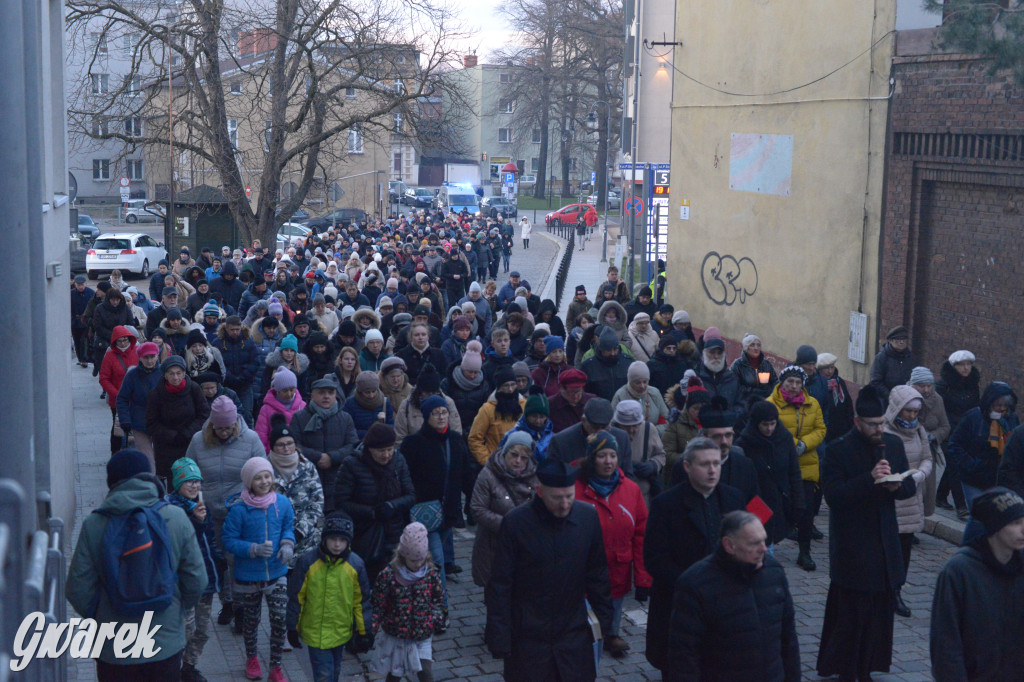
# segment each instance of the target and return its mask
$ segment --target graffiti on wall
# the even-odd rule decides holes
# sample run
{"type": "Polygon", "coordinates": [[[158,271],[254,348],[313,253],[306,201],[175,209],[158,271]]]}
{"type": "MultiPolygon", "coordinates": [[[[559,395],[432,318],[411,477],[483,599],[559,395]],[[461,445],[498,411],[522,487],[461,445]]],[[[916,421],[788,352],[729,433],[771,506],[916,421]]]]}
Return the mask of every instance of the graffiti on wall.
{"type": "Polygon", "coordinates": [[[730,306],[737,302],[744,304],[749,296],[753,296],[757,289],[758,279],[756,266],[750,258],[744,257],[738,260],[730,255],[722,255],[712,251],[705,255],[701,268],[702,284],[708,297],[716,304],[730,306]]]}

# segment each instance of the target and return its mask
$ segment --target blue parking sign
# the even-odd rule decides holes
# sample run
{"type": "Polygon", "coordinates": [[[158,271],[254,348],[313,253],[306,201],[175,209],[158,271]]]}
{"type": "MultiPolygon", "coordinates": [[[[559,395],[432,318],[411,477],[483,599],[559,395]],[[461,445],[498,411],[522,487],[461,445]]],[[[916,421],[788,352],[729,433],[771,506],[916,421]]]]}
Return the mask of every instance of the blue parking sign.
{"type": "Polygon", "coordinates": [[[592,171],[591,174],[591,183],[597,182],[596,181],[596,171],[592,171]]]}
{"type": "Polygon", "coordinates": [[[513,184],[514,182],[514,175],[512,172],[508,172],[504,174],[504,183],[507,184],[513,184]]]}

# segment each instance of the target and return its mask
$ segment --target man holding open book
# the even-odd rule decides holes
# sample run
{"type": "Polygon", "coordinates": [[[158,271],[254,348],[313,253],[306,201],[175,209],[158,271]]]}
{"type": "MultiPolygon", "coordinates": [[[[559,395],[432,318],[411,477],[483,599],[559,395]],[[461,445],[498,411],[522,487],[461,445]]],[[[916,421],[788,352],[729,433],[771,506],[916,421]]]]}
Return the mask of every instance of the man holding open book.
{"type": "Polygon", "coordinates": [[[897,436],[884,433],[885,403],[876,390],[869,386],[861,391],[856,401],[855,428],[829,445],[828,454],[821,463],[821,484],[830,512],[830,583],[817,665],[818,673],[823,676],[839,675],[841,680],[868,680],[872,671],[889,672],[892,656],[895,590],[903,584],[905,576],[894,501],[914,496],[916,487],[913,476],[905,476],[909,467],[902,442],[897,436]]]}

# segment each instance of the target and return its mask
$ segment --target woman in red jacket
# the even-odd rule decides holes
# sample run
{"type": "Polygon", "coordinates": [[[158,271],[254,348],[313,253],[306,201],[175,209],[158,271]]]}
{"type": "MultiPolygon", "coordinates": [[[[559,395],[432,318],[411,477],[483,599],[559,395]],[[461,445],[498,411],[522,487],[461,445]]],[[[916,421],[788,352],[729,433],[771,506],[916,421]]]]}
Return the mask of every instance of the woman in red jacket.
{"type": "Polygon", "coordinates": [[[137,338],[126,326],[117,325],[111,335],[110,344],[103,357],[99,374],[99,381],[103,390],[106,394],[113,417],[110,439],[111,454],[127,446],[122,443],[124,434],[116,417],[116,398],[128,369],[138,364],[138,360],[136,346],[137,338]]]}
{"type": "Polygon", "coordinates": [[[652,580],[644,567],[643,544],[648,513],[640,487],[627,477],[618,466],[617,441],[609,431],[601,430],[587,437],[587,456],[580,463],[580,474],[576,484],[576,499],[594,506],[599,516],[608,564],[614,611],[611,630],[604,639],[604,648],[615,657],[623,657],[631,647],[619,636],[623,602],[634,581],[636,585],[635,598],[641,603],[647,600],[652,580]]]}

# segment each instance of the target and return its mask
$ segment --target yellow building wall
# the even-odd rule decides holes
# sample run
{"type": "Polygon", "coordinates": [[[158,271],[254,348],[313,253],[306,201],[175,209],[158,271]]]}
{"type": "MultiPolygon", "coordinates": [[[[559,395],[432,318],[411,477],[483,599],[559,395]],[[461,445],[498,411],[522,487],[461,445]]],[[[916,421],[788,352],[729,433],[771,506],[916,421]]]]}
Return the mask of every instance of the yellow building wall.
{"type": "Polygon", "coordinates": [[[691,0],[677,5],[675,68],[717,89],[759,97],[726,95],[696,84],[674,69],[671,200],[668,246],[669,302],[688,311],[696,327],[718,326],[726,337],[738,339],[749,331],[762,337],[766,350],[790,359],[803,342],[838,356],[840,373],[850,380],[867,382],[867,366],[847,360],[851,310],[869,315],[865,362],[872,361],[877,310],[878,255],[885,129],[896,9],[892,0],[834,0],[828,3],[691,0]],[[742,161],[748,169],[763,165],[763,173],[743,176],[740,163],[731,160],[735,134],[792,136],[792,154],[787,197],[785,152],[756,152],[742,161]],[[849,65],[817,83],[785,94],[767,95],[815,80],[849,61],[849,65]],[[777,194],[729,188],[731,180],[740,187],[772,186],[777,194]],[[681,220],[681,202],[689,202],[689,219],[681,220]]]}

